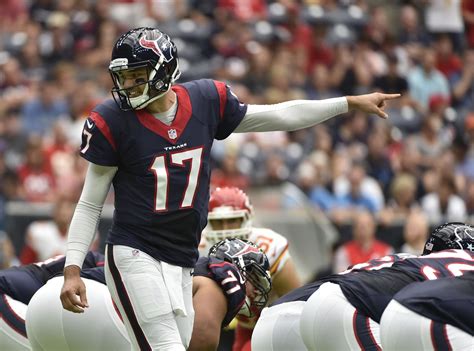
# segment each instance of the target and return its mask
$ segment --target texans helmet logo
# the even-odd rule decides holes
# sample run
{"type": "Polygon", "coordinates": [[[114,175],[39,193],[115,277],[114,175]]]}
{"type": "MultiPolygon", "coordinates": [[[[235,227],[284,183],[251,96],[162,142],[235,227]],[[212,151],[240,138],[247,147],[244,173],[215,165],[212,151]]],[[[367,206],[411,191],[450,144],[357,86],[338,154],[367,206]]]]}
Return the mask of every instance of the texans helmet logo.
{"type": "Polygon", "coordinates": [[[161,49],[159,41],[164,37],[161,33],[160,35],[157,39],[151,40],[148,39],[144,36],[141,37],[139,41],[140,46],[145,47],[143,48],[149,49],[156,53],[159,57],[163,57],[163,60],[168,63],[169,62],[173,59],[173,55],[171,49],[170,51],[171,45],[164,38],[164,40],[161,44],[161,49]],[[161,51],[166,49],[166,52],[161,51]]]}

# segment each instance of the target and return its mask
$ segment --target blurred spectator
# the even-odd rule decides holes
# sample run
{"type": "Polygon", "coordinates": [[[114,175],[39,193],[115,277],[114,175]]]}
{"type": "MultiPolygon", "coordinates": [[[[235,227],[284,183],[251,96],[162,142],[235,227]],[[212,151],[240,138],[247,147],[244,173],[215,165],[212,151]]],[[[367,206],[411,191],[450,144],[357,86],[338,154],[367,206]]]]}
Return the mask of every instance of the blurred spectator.
{"type": "Polygon", "coordinates": [[[424,246],[428,238],[430,231],[428,219],[422,212],[418,211],[412,211],[406,219],[403,231],[403,235],[404,243],[401,248],[400,252],[416,255],[421,255],[424,249],[424,246]]]}
{"type": "Polygon", "coordinates": [[[379,215],[379,220],[382,225],[390,225],[400,223],[405,220],[410,213],[415,209],[419,208],[419,204],[417,202],[417,180],[413,175],[406,173],[400,173],[394,177],[390,185],[390,196],[387,204],[381,211],[379,215]]]}
{"type": "Polygon", "coordinates": [[[420,51],[421,47],[428,45],[430,40],[428,35],[425,31],[423,26],[419,22],[419,15],[416,9],[411,5],[405,5],[401,7],[400,14],[400,21],[399,42],[406,47],[409,54],[412,58],[418,58],[420,51]]]}
{"type": "Polygon", "coordinates": [[[459,108],[461,113],[460,114],[467,110],[474,111],[474,50],[470,49],[466,50],[464,55],[463,60],[462,68],[457,77],[453,77],[452,96],[454,101],[455,106],[459,108]]]}
{"type": "Polygon", "coordinates": [[[159,27],[159,25],[168,21],[175,21],[186,16],[188,12],[188,5],[189,1],[183,0],[142,0],[145,4],[145,14],[156,22],[156,26],[159,27]]]}
{"type": "MultiPolygon", "coordinates": [[[[20,254],[20,260],[22,264],[28,264],[44,260],[66,252],[67,234],[68,228],[74,212],[75,204],[67,199],[59,196],[54,203],[53,214],[51,220],[41,220],[33,222],[28,226],[25,238],[25,244],[20,254]]],[[[91,247],[91,250],[97,250],[99,243],[98,234],[91,247]]]]}
{"type": "Polygon", "coordinates": [[[462,1],[462,14],[466,28],[465,27],[466,34],[467,44],[469,48],[474,48],[474,2],[472,1],[462,1]]]}
{"type": "Polygon", "coordinates": [[[456,51],[460,52],[464,46],[464,23],[462,13],[462,8],[461,6],[462,0],[451,0],[447,1],[443,0],[431,0],[426,2],[425,10],[425,24],[427,29],[430,34],[449,33],[453,41],[456,51]]]}
{"type": "Polygon", "coordinates": [[[453,177],[438,177],[435,187],[436,190],[425,195],[421,200],[421,208],[431,221],[438,223],[443,222],[451,222],[455,221],[462,222],[466,220],[466,214],[467,216],[466,207],[464,201],[457,193],[453,177]]]}
{"type": "Polygon", "coordinates": [[[20,255],[20,260],[22,264],[30,264],[38,261],[42,261],[60,254],[65,254],[66,250],[67,231],[74,211],[74,203],[63,199],[59,199],[54,203],[53,217],[51,220],[35,221],[28,226],[25,238],[25,244],[20,255]]]}
{"type": "Polygon", "coordinates": [[[272,53],[270,49],[253,41],[251,46],[249,43],[248,47],[250,48],[249,53],[249,68],[246,75],[243,80],[244,82],[253,93],[262,94],[267,86],[269,82],[269,69],[271,65],[272,57],[272,53]]]}
{"type": "Polygon", "coordinates": [[[213,171],[211,178],[211,185],[213,188],[218,187],[236,187],[245,191],[246,191],[249,185],[249,178],[240,171],[238,167],[239,166],[238,161],[239,161],[237,152],[233,151],[227,151],[222,160],[220,167],[213,171]]]}
{"type": "Polygon", "coordinates": [[[290,176],[290,171],[286,165],[282,153],[277,151],[268,153],[265,163],[265,179],[263,183],[264,186],[280,185],[284,182],[288,180],[290,176]]]}
{"type": "MultiPolygon", "coordinates": [[[[387,69],[386,74],[377,77],[374,82],[374,86],[382,91],[386,93],[398,93],[402,94],[402,99],[407,96],[408,90],[408,84],[406,79],[399,74],[398,69],[398,59],[395,53],[390,53],[387,58],[387,69]]],[[[400,100],[395,103],[400,105],[400,100]]]]}
{"type": "Polygon", "coordinates": [[[334,181],[334,188],[335,200],[333,209],[331,213],[332,218],[338,222],[343,222],[352,216],[352,212],[363,209],[374,214],[381,210],[384,203],[384,199],[382,191],[377,182],[366,174],[366,165],[360,162],[354,162],[351,167],[347,178],[339,178],[334,181]]]}
{"type": "Polygon", "coordinates": [[[387,9],[384,5],[380,6],[374,6],[372,9],[370,19],[366,29],[367,35],[373,47],[380,49],[390,35],[390,22],[386,13],[387,9]]]}
{"type": "Polygon", "coordinates": [[[420,133],[413,136],[414,145],[417,149],[421,157],[419,164],[422,167],[426,169],[433,167],[443,152],[450,144],[449,136],[445,132],[443,129],[442,121],[440,116],[435,114],[431,114],[426,116],[422,122],[422,127],[420,133]]]}
{"type": "Polygon", "coordinates": [[[11,58],[8,54],[2,59],[0,59],[0,90],[3,94],[0,94],[0,112],[11,110],[18,109],[33,96],[33,91],[30,83],[21,68],[17,59],[11,58]]]}
{"type": "Polygon", "coordinates": [[[345,270],[350,266],[393,253],[393,248],[375,238],[376,232],[376,224],[373,216],[368,211],[353,211],[352,240],[342,245],[336,252],[334,256],[334,269],[337,273],[345,270]]]}
{"type": "Polygon", "coordinates": [[[330,98],[341,95],[338,91],[334,89],[330,80],[330,72],[327,66],[319,64],[314,66],[314,67],[309,78],[309,84],[306,89],[306,93],[309,99],[316,99],[314,100],[330,98]]]}
{"type": "Polygon", "coordinates": [[[2,270],[18,264],[19,263],[15,253],[13,245],[7,233],[3,231],[0,231],[0,270],[2,270]]]}
{"type": "Polygon", "coordinates": [[[457,156],[458,162],[458,166],[456,172],[461,176],[470,181],[474,180],[474,114],[469,114],[465,119],[463,126],[464,128],[464,133],[457,138],[454,142],[452,147],[455,151],[457,156]]]}
{"type": "Polygon", "coordinates": [[[33,134],[43,135],[49,133],[55,121],[62,118],[66,118],[68,114],[68,106],[66,102],[62,97],[61,93],[53,81],[45,81],[41,86],[38,93],[38,97],[26,102],[23,106],[21,112],[21,116],[23,128],[28,134],[33,134]]]}
{"type": "Polygon", "coordinates": [[[0,3],[0,24],[2,31],[10,28],[15,27],[16,22],[22,23],[26,20],[27,14],[27,2],[24,0],[2,0],[0,3]]]}
{"type": "Polygon", "coordinates": [[[43,140],[38,136],[33,136],[29,138],[27,146],[24,164],[18,169],[18,175],[22,190],[23,195],[26,201],[37,202],[47,202],[52,200],[55,195],[55,182],[53,173],[45,155],[43,147],[43,140]]]}
{"type": "MultiPolygon", "coordinates": [[[[311,72],[316,65],[321,64],[327,66],[331,66],[336,58],[337,62],[338,57],[334,52],[333,48],[326,43],[325,39],[327,28],[324,24],[319,24],[312,26],[312,36],[310,45],[308,49],[308,55],[307,72],[311,72]]],[[[348,58],[343,58],[339,56],[339,59],[342,59],[346,64],[348,58]]]]}
{"type": "Polygon", "coordinates": [[[451,84],[460,73],[462,69],[462,62],[458,54],[453,51],[453,47],[451,39],[447,34],[442,34],[444,35],[439,35],[435,43],[435,49],[437,53],[437,63],[436,67],[440,72],[444,74],[448,81],[451,84]]]}
{"type": "Polygon", "coordinates": [[[74,39],[71,32],[70,25],[70,19],[66,13],[58,11],[53,11],[47,16],[46,25],[47,30],[43,31],[39,38],[40,42],[40,47],[41,56],[45,59],[45,63],[51,66],[63,60],[69,60],[73,58],[73,49],[74,39]]]}
{"type": "Polygon", "coordinates": [[[438,95],[444,97],[445,99],[449,99],[450,94],[448,81],[441,72],[436,69],[436,55],[433,49],[429,48],[425,48],[422,55],[421,61],[421,65],[413,69],[409,72],[408,79],[410,95],[418,105],[418,110],[422,111],[427,111],[431,96],[438,95]]]}
{"type": "Polygon", "coordinates": [[[256,22],[257,20],[264,19],[266,15],[267,8],[266,1],[262,0],[217,0],[216,2],[217,10],[226,12],[233,15],[239,20],[245,22],[256,22]]]}
{"type": "Polygon", "coordinates": [[[393,177],[393,173],[388,155],[388,135],[385,127],[377,129],[374,128],[368,137],[367,144],[367,174],[378,182],[382,188],[384,194],[387,194],[390,181],[393,177]]]}
{"type": "Polygon", "coordinates": [[[3,149],[6,167],[13,169],[17,169],[24,161],[24,156],[28,139],[21,127],[21,123],[18,111],[16,110],[8,110],[2,118],[0,118],[0,139],[3,143],[3,149]]]}
{"type": "Polygon", "coordinates": [[[335,197],[329,190],[325,185],[324,178],[321,171],[317,170],[314,174],[313,185],[309,195],[310,200],[313,205],[325,212],[328,213],[332,210],[335,204],[335,197]]]}
{"type": "Polygon", "coordinates": [[[472,217],[473,215],[474,217],[474,181],[469,181],[466,186],[466,189],[464,197],[465,198],[467,214],[472,217]]]}

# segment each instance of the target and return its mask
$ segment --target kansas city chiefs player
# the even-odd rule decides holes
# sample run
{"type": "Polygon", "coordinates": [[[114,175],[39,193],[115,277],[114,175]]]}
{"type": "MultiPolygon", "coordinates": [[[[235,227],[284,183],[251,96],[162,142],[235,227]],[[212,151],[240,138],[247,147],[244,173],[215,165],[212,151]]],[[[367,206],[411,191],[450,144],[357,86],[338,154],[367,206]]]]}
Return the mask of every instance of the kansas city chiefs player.
{"type": "MultiPolygon", "coordinates": [[[[211,194],[209,202],[208,225],[203,235],[205,241],[204,246],[208,247],[222,240],[229,238],[239,238],[253,242],[264,251],[269,261],[272,280],[272,290],[269,302],[302,285],[288,250],[288,240],[283,236],[270,229],[264,228],[256,228],[252,227],[253,208],[246,193],[240,189],[235,187],[216,188],[211,194]]],[[[234,341],[233,350],[250,350],[252,332],[258,317],[248,318],[237,316],[238,321],[234,341]]]]}

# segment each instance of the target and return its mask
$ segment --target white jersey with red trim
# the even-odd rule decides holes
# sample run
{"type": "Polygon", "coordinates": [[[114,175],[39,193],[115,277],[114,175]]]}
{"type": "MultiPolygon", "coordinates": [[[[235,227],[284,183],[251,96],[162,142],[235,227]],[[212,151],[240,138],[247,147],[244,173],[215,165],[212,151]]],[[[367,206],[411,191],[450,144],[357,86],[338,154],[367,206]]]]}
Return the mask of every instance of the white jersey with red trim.
{"type": "MultiPolygon", "coordinates": [[[[270,266],[270,271],[271,275],[275,275],[276,273],[280,272],[290,257],[288,249],[288,240],[283,236],[270,229],[264,228],[253,228],[248,240],[258,245],[264,252],[267,256],[270,266]]],[[[212,245],[206,240],[206,231],[204,231],[201,236],[201,240],[199,247],[200,256],[207,256],[209,250],[212,245]]]]}
{"type": "Polygon", "coordinates": [[[252,231],[249,237],[249,241],[253,242],[262,249],[267,256],[270,266],[270,272],[272,276],[280,272],[290,257],[288,249],[288,240],[283,236],[270,229],[264,228],[252,228],[252,231]]]}

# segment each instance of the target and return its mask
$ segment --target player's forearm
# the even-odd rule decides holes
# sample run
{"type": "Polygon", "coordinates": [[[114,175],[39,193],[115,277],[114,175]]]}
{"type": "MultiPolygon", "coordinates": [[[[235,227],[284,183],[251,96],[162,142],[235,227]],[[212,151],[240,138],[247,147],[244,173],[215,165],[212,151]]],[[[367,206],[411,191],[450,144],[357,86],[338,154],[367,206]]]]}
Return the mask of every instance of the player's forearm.
{"type": "Polygon", "coordinates": [[[341,97],[323,100],[294,100],[272,105],[249,105],[247,112],[242,121],[234,132],[255,132],[278,131],[291,131],[306,128],[323,122],[337,115],[347,112],[350,107],[348,101],[345,97],[341,97]]]}
{"type": "Polygon", "coordinates": [[[83,262],[94,237],[96,232],[105,199],[109,190],[112,180],[117,170],[117,167],[107,167],[90,164],[87,173],[81,197],[76,207],[69,229],[65,267],[72,265],[82,267],[83,262]]]}
{"type": "Polygon", "coordinates": [[[65,266],[74,265],[82,267],[82,265],[88,250],[93,240],[100,217],[103,206],[99,206],[80,200],[77,205],[69,230],[65,266]]]}

